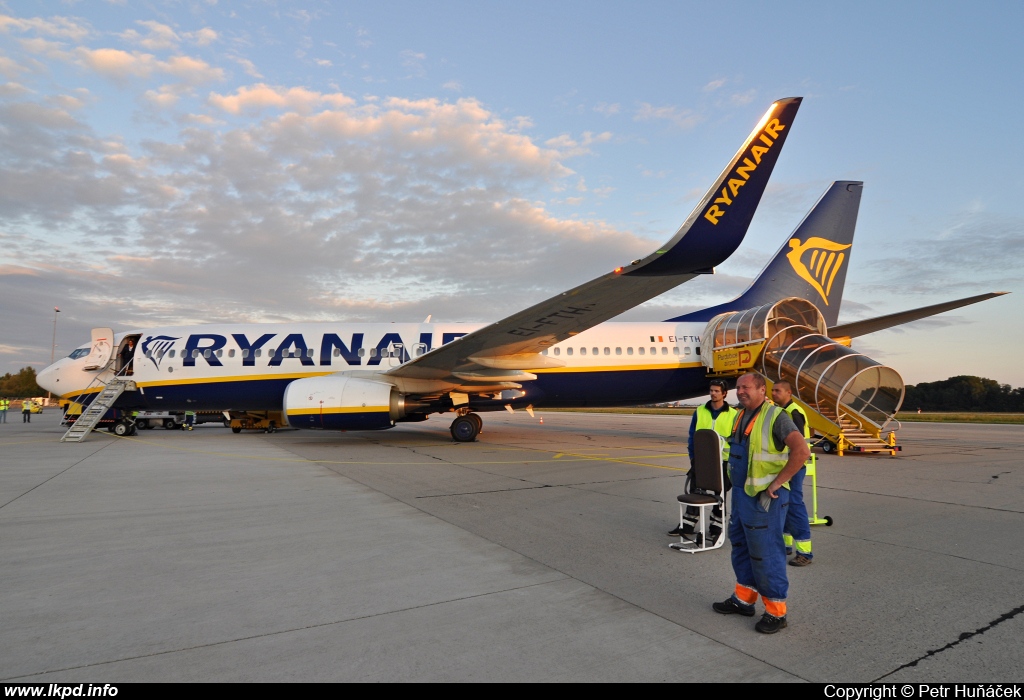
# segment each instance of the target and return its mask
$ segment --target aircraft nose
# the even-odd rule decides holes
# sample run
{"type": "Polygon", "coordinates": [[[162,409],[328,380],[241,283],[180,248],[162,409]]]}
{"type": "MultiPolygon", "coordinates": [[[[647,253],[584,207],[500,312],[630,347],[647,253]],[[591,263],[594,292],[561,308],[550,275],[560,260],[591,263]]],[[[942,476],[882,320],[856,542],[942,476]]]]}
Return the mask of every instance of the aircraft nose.
{"type": "Polygon", "coordinates": [[[53,394],[60,394],[59,371],[60,361],[45,368],[37,374],[36,381],[37,385],[49,392],[53,394]]]}

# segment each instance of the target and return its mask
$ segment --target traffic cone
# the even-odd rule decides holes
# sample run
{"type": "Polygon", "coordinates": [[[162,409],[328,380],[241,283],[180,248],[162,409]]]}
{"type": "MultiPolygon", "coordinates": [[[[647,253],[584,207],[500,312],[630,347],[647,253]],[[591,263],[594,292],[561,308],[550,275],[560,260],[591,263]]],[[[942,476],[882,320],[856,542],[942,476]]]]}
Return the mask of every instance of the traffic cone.
{"type": "Polygon", "coordinates": [[[543,424],[544,422],[544,421],[543,417],[540,417],[540,424],[543,424]]]}

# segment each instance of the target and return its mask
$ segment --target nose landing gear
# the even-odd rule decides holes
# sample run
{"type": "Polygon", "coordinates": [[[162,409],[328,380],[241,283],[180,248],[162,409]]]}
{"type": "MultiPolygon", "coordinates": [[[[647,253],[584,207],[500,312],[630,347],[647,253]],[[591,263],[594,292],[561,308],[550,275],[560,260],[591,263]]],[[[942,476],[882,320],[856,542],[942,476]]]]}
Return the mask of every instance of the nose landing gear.
{"type": "Polygon", "coordinates": [[[482,419],[476,413],[465,413],[465,414],[457,416],[451,425],[450,430],[453,440],[460,442],[474,442],[482,429],[482,419]]]}

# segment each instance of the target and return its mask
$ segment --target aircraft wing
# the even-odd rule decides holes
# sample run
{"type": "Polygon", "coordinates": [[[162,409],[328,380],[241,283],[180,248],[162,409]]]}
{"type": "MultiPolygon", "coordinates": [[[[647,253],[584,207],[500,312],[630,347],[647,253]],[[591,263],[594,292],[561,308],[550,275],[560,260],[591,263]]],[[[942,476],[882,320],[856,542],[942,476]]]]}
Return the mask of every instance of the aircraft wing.
{"type": "Polygon", "coordinates": [[[907,323],[1006,294],[1009,292],[995,292],[970,297],[929,306],[835,326],[828,329],[828,336],[835,338],[853,338],[907,323]]]}
{"type": "Polygon", "coordinates": [[[742,242],[803,98],[785,98],[773,103],[716,181],[669,242],[651,254],[451,342],[386,373],[390,376],[424,379],[440,379],[456,371],[473,372],[482,367],[492,370],[518,370],[562,366],[557,360],[539,354],[542,350],[618,315],[701,274],[711,274],[714,267],[728,258],[742,242]]]}

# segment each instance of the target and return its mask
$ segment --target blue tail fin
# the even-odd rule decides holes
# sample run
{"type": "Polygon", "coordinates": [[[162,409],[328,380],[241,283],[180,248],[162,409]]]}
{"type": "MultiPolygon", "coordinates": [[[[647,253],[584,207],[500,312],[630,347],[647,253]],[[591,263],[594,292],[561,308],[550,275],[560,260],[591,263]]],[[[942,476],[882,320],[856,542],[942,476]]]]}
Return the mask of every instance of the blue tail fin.
{"type": "Polygon", "coordinates": [[[852,181],[837,181],[825,192],[773,258],[744,293],[730,302],[669,319],[673,322],[690,321],[706,321],[723,312],[747,309],[789,297],[801,297],[814,303],[821,311],[829,327],[836,325],[849,263],[863,183],[852,181]]]}

